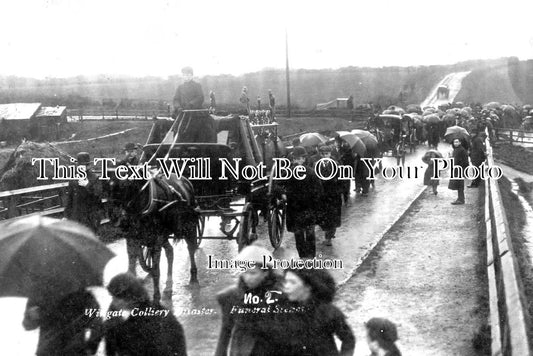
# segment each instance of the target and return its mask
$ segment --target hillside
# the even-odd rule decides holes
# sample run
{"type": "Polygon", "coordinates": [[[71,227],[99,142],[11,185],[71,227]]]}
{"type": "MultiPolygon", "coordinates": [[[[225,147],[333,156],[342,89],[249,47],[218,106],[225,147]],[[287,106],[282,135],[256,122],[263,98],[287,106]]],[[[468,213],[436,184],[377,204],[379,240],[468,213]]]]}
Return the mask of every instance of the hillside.
{"type": "MultiPolygon", "coordinates": [[[[421,102],[429,93],[436,83],[449,73],[461,71],[473,71],[465,80],[457,100],[469,102],[480,102],[499,101],[517,103],[533,103],[533,61],[519,61],[515,58],[501,58],[503,59],[471,61],[448,65],[371,68],[349,67],[337,69],[309,70],[305,69],[291,70],[291,104],[295,109],[312,110],[317,103],[329,101],[333,98],[353,95],[355,104],[372,102],[384,106],[395,104],[403,105],[421,102]]],[[[102,75],[95,77],[78,76],[73,78],[36,80],[30,78],[0,77],[0,103],[38,101],[46,105],[65,105],[72,109],[108,106],[111,110],[119,105],[123,109],[136,108],[165,110],[172,99],[176,87],[181,81],[180,76],[171,76],[166,79],[155,77],[136,78],[130,77],[115,77],[102,75]]],[[[206,99],[210,90],[215,91],[218,108],[232,110],[240,104],[238,100],[243,86],[247,86],[251,102],[255,106],[257,95],[261,96],[263,104],[267,104],[267,93],[270,88],[276,97],[276,103],[281,110],[286,106],[285,71],[278,69],[267,69],[239,76],[226,75],[206,76],[200,78],[206,99]]]]}
{"type": "Polygon", "coordinates": [[[506,103],[521,104],[531,102],[527,97],[525,89],[522,93],[518,93],[515,89],[519,86],[518,77],[511,77],[510,73],[510,68],[507,62],[503,61],[493,66],[489,66],[475,69],[463,80],[461,90],[456,97],[456,101],[462,101],[468,103],[476,102],[485,103],[495,101],[506,103]]]}

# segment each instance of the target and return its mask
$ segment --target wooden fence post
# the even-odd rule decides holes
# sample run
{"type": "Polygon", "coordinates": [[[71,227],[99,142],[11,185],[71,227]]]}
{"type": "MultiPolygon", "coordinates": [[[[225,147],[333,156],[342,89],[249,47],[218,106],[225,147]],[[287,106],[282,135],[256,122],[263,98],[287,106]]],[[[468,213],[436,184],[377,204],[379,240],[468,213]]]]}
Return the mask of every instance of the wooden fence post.
{"type": "Polygon", "coordinates": [[[510,144],[511,146],[513,142],[513,131],[511,130],[509,130],[510,144]]]}
{"type": "Polygon", "coordinates": [[[14,196],[10,196],[8,199],[8,218],[13,218],[17,216],[17,210],[16,205],[17,207],[16,197],[14,196]]]}

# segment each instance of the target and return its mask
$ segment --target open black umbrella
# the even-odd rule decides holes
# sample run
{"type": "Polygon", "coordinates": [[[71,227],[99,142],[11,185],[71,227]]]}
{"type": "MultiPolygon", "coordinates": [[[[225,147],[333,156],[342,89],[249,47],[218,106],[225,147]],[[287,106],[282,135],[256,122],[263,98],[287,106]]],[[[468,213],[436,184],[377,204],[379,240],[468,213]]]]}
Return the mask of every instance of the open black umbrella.
{"type": "Polygon", "coordinates": [[[305,133],[300,136],[300,138],[301,146],[305,147],[309,147],[316,146],[320,144],[328,142],[328,138],[323,135],[319,133],[305,133]]]}
{"type": "Polygon", "coordinates": [[[440,119],[438,115],[436,114],[431,114],[423,117],[422,121],[427,122],[425,123],[438,124],[440,121],[440,119]]]}
{"type": "Polygon", "coordinates": [[[102,285],[103,270],[106,264],[114,255],[89,229],[77,223],[67,220],[61,220],[38,216],[34,216],[19,220],[13,223],[0,226],[0,296],[17,296],[28,297],[36,300],[49,301],[63,296],[89,286],[102,285]]]}
{"type": "Polygon", "coordinates": [[[470,136],[468,132],[465,128],[458,126],[450,126],[452,127],[448,127],[444,136],[446,140],[447,141],[451,143],[455,139],[466,140],[470,139],[470,136]]]}
{"type": "Polygon", "coordinates": [[[432,158],[443,158],[443,156],[439,151],[434,149],[429,149],[431,150],[426,151],[422,158],[422,161],[428,165],[432,158]]]}
{"type": "Polygon", "coordinates": [[[366,153],[366,147],[362,140],[356,135],[353,133],[346,131],[337,131],[336,136],[336,137],[341,139],[348,143],[353,152],[361,156],[363,158],[366,153]]]}

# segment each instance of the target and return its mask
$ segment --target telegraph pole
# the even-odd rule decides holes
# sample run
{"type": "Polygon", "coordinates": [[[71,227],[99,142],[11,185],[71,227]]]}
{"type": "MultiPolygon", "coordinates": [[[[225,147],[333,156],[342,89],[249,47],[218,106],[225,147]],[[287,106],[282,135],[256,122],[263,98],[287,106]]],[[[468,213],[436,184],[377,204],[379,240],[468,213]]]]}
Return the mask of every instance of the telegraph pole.
{"type": "Polygon", "coordinates": [[[291,117],[291,113],[290,92],[290,81],[289,66],[288,45],[288,38],[287,29],[285,29],[286,49],[286,78],[287,98],[287,115],[289,119],[291,117]]]}

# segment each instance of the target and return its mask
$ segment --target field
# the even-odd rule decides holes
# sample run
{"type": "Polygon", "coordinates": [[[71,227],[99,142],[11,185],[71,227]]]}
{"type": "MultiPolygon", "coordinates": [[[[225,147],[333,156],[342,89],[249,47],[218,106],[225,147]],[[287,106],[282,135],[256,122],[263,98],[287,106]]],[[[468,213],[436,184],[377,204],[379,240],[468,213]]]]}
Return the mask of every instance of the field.
{"type": "MultiPolygon", "coordinates": [[[[124,145],[129,142],[144,144],[152,127],[153,120],[91,120],[93,121],[69,122],[66,127],[64,137],[69,137],[71,142],[56,142],[52,144],[69,155],[74,156],[79,152],[84,151],[89,152],[92,157],[121,157],[124,145]],[[119,134],[95,140],[86,140],[116,133],[119,134]]],[[[352,122],[339,118],[315,117],[298,117],[296,118],[279,118],[278,135],[282,137],[303,132],[308,132],[338,130],[350,130],[354,128],[361,128],[364,124],[360,122],[352,122]]],[[[8,147],[0,150],[0,167],[3,167],[15,147],[8,147]]]]}
{"type": "Polygon", "coordinates": [[[517,170],[533,175],[533,151],[524,147],[516,145],[511,145],[507,143],[503,143],[494,146],[493,151],[495,159],[499,160],[511,167],[517,170]]]}

